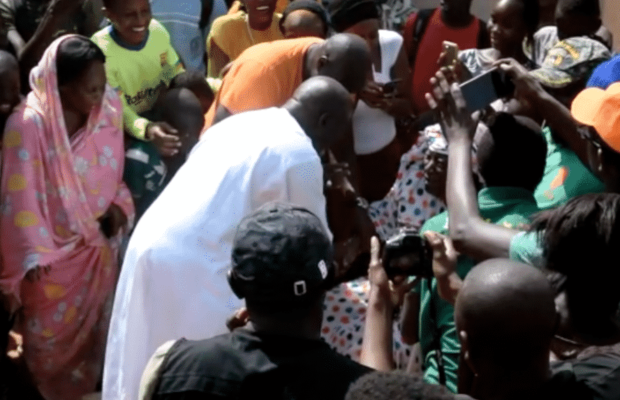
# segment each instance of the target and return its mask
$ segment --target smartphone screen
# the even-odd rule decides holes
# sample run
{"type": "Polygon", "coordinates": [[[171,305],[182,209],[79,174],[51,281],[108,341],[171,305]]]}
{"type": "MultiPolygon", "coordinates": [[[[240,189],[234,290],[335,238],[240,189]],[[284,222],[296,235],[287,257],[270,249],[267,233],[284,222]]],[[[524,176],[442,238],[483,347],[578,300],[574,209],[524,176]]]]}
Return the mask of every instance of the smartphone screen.
{"type": "Polygon", "coordinates": [[[505,74],[496,69],[492,69],[460,85],[461,90],[466,101],[468,110],[473,113],[484,108],[498,99],[511,95],[514,90],[514,85],[505,74]]]}

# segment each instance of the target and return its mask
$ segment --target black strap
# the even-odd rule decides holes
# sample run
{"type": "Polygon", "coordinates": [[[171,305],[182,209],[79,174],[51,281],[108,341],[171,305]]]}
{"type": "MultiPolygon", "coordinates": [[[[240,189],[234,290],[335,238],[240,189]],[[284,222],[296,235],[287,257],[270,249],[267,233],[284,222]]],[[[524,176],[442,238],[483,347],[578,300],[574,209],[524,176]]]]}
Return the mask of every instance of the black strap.
{"type": "Polygon", "coordinates": [[[417,13],[415,25],[413,32],[412,44],[409,50],[409,64],[413,69],[417,54],[420,43],[429,23],[431,16],[436,9],[422,9],[417,13]]]}
{"type": "Polygon", "coordinates": [[[432,343],[432,347],[435,352],[435,356],[437,364],[438,373],[439,377],[439,383],[444,386],[446,386],[446,378],[445,369],[442,350],[441,347],[441,337],[439,329],[437,325],[437,316],[436,305],[433,299],[432,279],[426,279],[430,297],[429,301],[430,311],[430,321],[432,328],[432,334],[433,338],[432,343]]]}

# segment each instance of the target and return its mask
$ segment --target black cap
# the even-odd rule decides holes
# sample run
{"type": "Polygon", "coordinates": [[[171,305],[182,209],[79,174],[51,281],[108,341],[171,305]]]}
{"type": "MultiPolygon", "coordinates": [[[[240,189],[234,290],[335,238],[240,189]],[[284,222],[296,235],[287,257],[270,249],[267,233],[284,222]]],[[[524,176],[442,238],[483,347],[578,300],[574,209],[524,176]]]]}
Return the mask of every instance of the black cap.
{"type": "Polygon", "coordinates": [[[297,303],[316,299],[328,289],[329,282],[333,275],[332,257],[333,253],[331,242],[321,221],[313,214],[304,208],[280,203],[269,203],[241,221],[234,239],[232,255],[232,268],[230,276],[231,287],[237,296],[258,303],[291,302],[297,303]]]}

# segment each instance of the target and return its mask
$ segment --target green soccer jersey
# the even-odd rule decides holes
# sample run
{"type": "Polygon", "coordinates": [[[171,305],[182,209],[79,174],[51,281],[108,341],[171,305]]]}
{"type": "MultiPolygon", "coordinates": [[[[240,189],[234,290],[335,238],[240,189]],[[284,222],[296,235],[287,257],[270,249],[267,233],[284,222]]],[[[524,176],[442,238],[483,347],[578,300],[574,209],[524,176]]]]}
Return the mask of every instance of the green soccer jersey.
{"type": "Polygon", "coordinates": [[[535,197],[539,208],[544,209],[554,208],[565,203],[570,199],[577,196],[590,193],[599,193],[604,191],[604,186],[602,182],[595,177],[574,152],[558,143],[554,139],[550,128],[546,127],[543,131],[544,136],[547,142],[547,154],[545,170],[542,181],[538,186],[535,192],[535,197]]]}
{"type": "Polygon", "coordinates": [[[162,89],[167,87],[175,76],[183,70],[178,55],[171,45],[170,36],[164,27],[152,18],[145,42],[137,46],[131,46],[124,43],[118,36],[111,26],[105,28],[93,35],[92,39],[102,50],[106,56],[106,73],[109,84],[118,91],[123,103],[123,114],[125,130],[138,139],[144,139],[146,126],[150,122],[139,115],[152,109],[162,89]]]}
{"type": "MultiPolygon", "coordinates": [[[[454,309],[451,304],[440,298],[437,289],[436,279],[431,280],[431,291],[428,287],[428,283],[425,279],[421,281],[420,292],[420,310],[419,335],[422,352],[424,368],[424,379],[428,382],[439,385],[439,375],[433,343],[436,333],[440,340],[440,344],[443,355],[446,377],[446,386],[452,391],[456,393],[457,389],[457,376],[460,347],[454,321],[454,309]],[[431,312],[431,300],[435,309],[434,316],[431,312]]],[[[515,229],[525,229],[529,223],[529,217],[539,211],[532,193],[524,189],[505,187],[491,187],[482,189],[478,194],[478,206],[482,218],[492,223],[515,229]]],[[[432,231],[448,235],[448,213],[444,212],[427,221],[422,228],[421,232],[432,231]]],[[[475,264],[473,260],[467,257],[462,256],[458,258],[457,271],[458,275],[463,279],[475,264]]]]}

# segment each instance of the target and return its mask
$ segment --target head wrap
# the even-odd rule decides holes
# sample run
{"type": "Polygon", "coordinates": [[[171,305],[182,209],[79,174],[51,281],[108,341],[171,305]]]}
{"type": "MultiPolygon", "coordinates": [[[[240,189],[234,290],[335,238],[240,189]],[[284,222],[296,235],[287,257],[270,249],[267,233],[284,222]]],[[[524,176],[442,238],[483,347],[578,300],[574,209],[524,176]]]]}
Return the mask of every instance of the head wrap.
{"type": "Polygon", "coordinates": [[[313,0],[295,0],[290,3],[283,12],[282,17],[280,21],[281,26],[287,17],[287,16],[295,11],[302,10],[306,10],[311,12],[315,14],[320,18],[324,25],[326,34],[330,26],[329,19],[326,9],[319,3],[313,0]]]}
{"type": "Polygon", "coordinates": [[[372,0],[333,0],[329,6],[329,11],[333,28],[338,32],[342,32],[354,25],[362,21],[370,19],[379,19],[379,11],[376,3],[372,0]]]}

